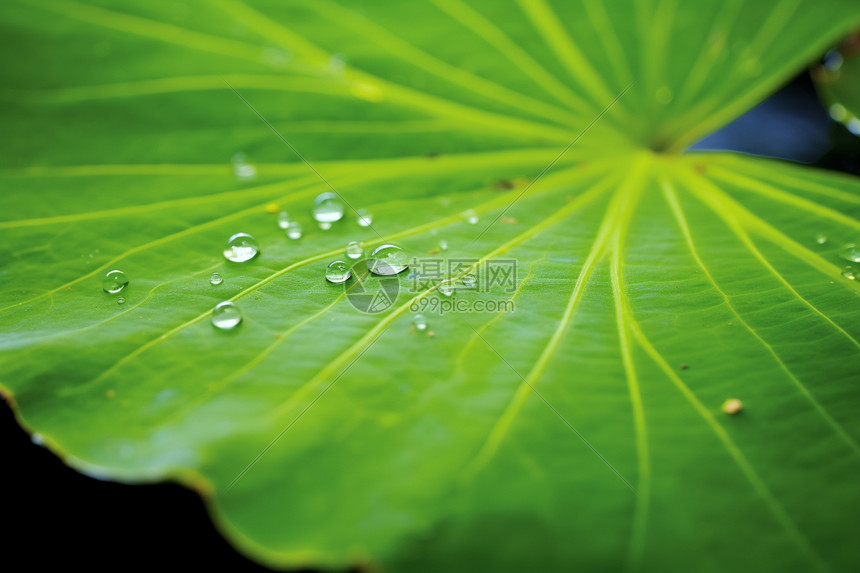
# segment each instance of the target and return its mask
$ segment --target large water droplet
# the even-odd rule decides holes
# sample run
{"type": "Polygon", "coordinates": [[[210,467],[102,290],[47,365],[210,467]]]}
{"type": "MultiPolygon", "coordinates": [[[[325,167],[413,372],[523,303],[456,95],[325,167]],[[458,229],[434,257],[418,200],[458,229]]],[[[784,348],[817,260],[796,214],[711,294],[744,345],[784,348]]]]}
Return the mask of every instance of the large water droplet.
{"type": "Polygon", "coordinates": [[[850,280],[856,280],[856,273],[854,267],[850,265],[846,265],[841,273],[842,276],[850,280]]]}
{"type": "Polygon", "coordinates": [[[477,284],[477,277],[473,274],[466,274],[461,277],[461,281],[463,285],[467,288],[474,288],[477,284]]]}
{"type": "Polygon", "coordinates": [[[326,270],[325,277],[327,281],[336,284],[345,282],[351,278],[351,270],[348,264],[343,261],[338,260],[329,264],[326,270]]]}
{"type": "Polygon", "coordinates": [[[363,253],[363,250],[360,244],[356,241],[351,241],[353,242],[348,243],[345,250],[346,255],[351,259],[357,259],[361,257],[363,253]]]}
{"type": "Polygon", "coordinates": [[[379,275],[395,275],[405,270],[408,266],[408,261],[406,253],[398,246],[390,244],[384,244],[373,250],[367,262],[368,269],[373,273],[379,275]]]}
{"type": "Polygon", "coordinates": [[[371,225],[373,218],[371,213],[366,209],[361,208],[357,212],[357,222],[359,226],[363,227],[367,227],[371,225]]]}
{"type": "Polygon", "coordinates": [[[316,197],[313,210],[313,216],[315,220],[321,223],[330,223],[338,221],[343,217],[344,211],[344,207],[338,196],[332,192],[325,192],[316,197]]]}
{"type": "Polygon", "coordinates": [[[855,244],[851,243],[845,245],[839,252],[839,256],[844,259],[853,262],[860,262],[860,249],[855,244]]]}
{"type": "Polygon", "coordinates": [[[295,221],[290,221],[286,229],[286,233],[288,238],[293,240],[298,239],[302,237],[302,225],[295,221]]]}
{"type": "Polygon", "coordinates": [[[219,285],[223,283],[223,277],[217,272],[213,272],[209,279],[210,284],[215,286],[219,285]]]}
{"type": "Polygon", "coordinates": [[[212,312],[211,319],[212,324],[216,327],[223,330],[230,330],[237,326],[242,320],[242,316],[240,311],[236,305],[230,301],[224,301],[215,306],[212,312]]]}
{"type": "Polygon", "coordinates": [[[425,317],[421,314],[417,314],[413,317],[412,324],[417,330],[422,331],[426,330],[427,326],[427,322],[425,317]]]}
{"type": "Polygon", "coordinates": [[[439,284],[437,289],[439,293],[446,297],[450,297],[454,293],[455,289],[455,286],[452,280],[446,280],[439,284]]]}
{"type": "Polygon", "coordinates": [[[223,250],[223,254],[226,259],[230,261],[239,263],[248,261],[254,258],[260,252],[259,244],[254,237],[246,233],[237,233],[230,237],[223,250]]]}
{"type": "Polygon", "coordinates": [[[128,285],[129,281],[125,273],[119,270],[110,270],[105,276],[102,282],[103,290],[106,292],[113,294],[120,292],[128,285]]]}
{"type": "Polygon", "coordinates": [[[278,214],[277,219],[277,223],[278,227],[282,229],[286,229],[289,225],[290,221],[288,212],[283,211],[278,214]]]}

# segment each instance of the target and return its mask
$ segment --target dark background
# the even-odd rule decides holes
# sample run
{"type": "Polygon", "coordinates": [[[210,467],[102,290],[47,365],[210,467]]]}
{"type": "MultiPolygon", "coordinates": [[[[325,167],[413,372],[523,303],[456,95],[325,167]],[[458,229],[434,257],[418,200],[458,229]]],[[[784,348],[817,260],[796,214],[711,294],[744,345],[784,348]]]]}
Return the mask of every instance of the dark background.
{"type": "MultiPolygon", "coordinates": [[[[227,570],[262,571],[270,570],[241,556],[223,539],[210,520],[202,501],[196,493],[172,483],[133,486],[96,480],[78,473],[66,466],[50,452],[32,443],[29,436],[19,427],[8,404],[0,406],[0,433],[3,437],[3,468],[0,479],[3,494],[2,509],[5,562],[12,558],[20,566],[57,569],[80,568],[96,570],[138,568],[223,568],[227,570]]],[[[818,99],[808,73],[803,73],[769,99],[728,126],[693,146],[697,149],[726,149],[799,161],[820,167],[860,174],[860,139],[830,119],[818,99]]]]}

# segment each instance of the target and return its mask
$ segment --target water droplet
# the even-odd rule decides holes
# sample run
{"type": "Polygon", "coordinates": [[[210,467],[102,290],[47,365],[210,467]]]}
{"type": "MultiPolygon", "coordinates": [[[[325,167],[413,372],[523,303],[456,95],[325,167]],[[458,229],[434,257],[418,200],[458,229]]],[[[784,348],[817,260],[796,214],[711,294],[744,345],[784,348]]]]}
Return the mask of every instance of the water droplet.
{"type": "Polygon", "coordinates": [[[408,262],[406,254],[400,247],[390,244],[384,244],[373,250],[367,262],[368,269],[373,273],[379,275],[395,275],[405,270],[408,266],[408,262]]]}
{"type": "Polygon", "coordinates": [[[836,72],[840,70],[844,62],[844,59],[841,53],[837,50],[830,50],[825,55],[823,59],[823,65],[826,70],[830,72],[836,72]]]}
{"type": "Polygon", "coordinates": [[[232,156],[231,160],[233,167],[234,175],[239,179],[253,179],[256,175],[256,168],[254,165],[247,163],[247,156],[243,153],[239,152],[232,156]]]}
{"type": "Polygon", "coordinates": [[[655,95],[656,99],[659,104],[665,105],[671,102],[673,95],[670,89],[666,86],[661,86],[657,91],[655,95]]]}
{"type": "Polygon", "coordinates": [[[847,264],[841,273],[842,276],[850,280],[856,280],[856,273],[853,266],[847,264]]]}
{"type": "Polygon", "coordinates": [[[473,225],[478,223],[479,219],[475,211],[470,209],[464,212],[463,215],[467,223],[473,225]]]}
{"type": "Polygon", "coordinates": [[[426,330],[427,326],[427,322],[425,317],[421,314],[417,314],[413,317],[412,324],[417,330],[422,331],[426,330]]]}
{"type": "Polygon", "coordinates": [[[856,135],[860,135],[860,121],[857,117],[853,117],[847,122],[846,127],[852,134],[856,135]]]}
{"type": "Polygon", "coordinates": [[[332,192],[325,192],[316,197],[314,202],[313,215],[314,219],[321,223],[330,223],[338,221],[343,217],[344,211],[344,207],[338,196],[332,192]]]}
{"type": "Polygon", "coordinates": [[[212,324],[216,327],[223,330],[229,330],[235,328],[242,320],[242,316],[240,311],[236,305],[230,301],[224,301],[215,306],[212,312],[211,319],[212,324]]]}
{"type": "Polygon", "coordinates": [[[126,301],[127,300],[123,297],[119,297],[117,300],[117,304],[124,304],[126,301]]]}
{"type": "Polygon", "coordinates": [[[345,250],[346,255],[351,259],[357,259],[361,257],[363,253],[363,250],[360,244],[356,241],[351,241],[353,242],[348,243],[345,250]]]}
{"type": "Polygon", "coordinates": [[[844,246],[839,252],[840,257],[851,262],[860,262],[860,249],[854,243],[849,243],[844,246]]]}
{"type": "Polygon", "coordinates": [[[739,413],[743,409],[743,405],[741,401],[737,399],[728,399],[723,403],[721,408],[724,413],[733,415],[739,413]]]}
{"type": "Polygon", "coordinates": [[[363,227],[367,227],[371,225],[373,220],[372,214],[366,209],[359,209],[357,212],[357,222],[359,226],[363,227]]]}
{"type": "Polygon", "coordinates": [[[453,294],[455,290],[455,286],[452,280],[446,280],[439,284],[437,291],[444,296],[449,297],[453,294]]]}
{"type": "Polygon", "coordinates": [[[836,121],[840,122],[844,121],[847,117],[848,113],[846,108],[842,104],[834,103],[829,108],[829,114],[832,119],[836,121]]]}
{"type": "Polygon", "coordinates": [[[448,242],[444,239],[439,241],[439,246],[440,250],[445,251],[448,249],[448,242]]]}
{"type": "Polygon", "coordinates": [[[113,294],[120,292],[128,285],[129,281],[125,273],[119,270],[110,270],[105,276],[102,283],[103,289],[106,292],[113,294]]]}
{"type": "Polygon", "coordinates": [[[290,221],[286,229],[286,233],[288,238],[293,240],[298,239],[302,237],[302,225],[295,221],[290,221]]]}
{"type": "Polygon", "coordinates": [[[473,274],[466,274],[461,277],[461,281],[463,285],[467,288],[474,288],[477,284],[477,277],[473,274]]]}
{"type": "Polygon", "coordinates": [[[277,224],[279,228],[283,229],[287,229],[290,222],[288,212],[283,211],[278,213],[277,220],[277,224]]]}
{"type": "Polygon", "coordinates": [[[332,226],[332,223],[328,222],[319,222],[318,225],[321,230],[326,231],[330,230],[332,226]]]}
{"type": "Polygon", "coordinates": [[[325,277],[327,281],[336,284],[345,282],[351,278],[351,270],[348,264],[343,261],[338,260],[329,264],[326,270],[325,277]]]}
{"type": "Polygon", "coordinates": [[[254,237],[246,233],[237,233],[230,237],[223,250],[223,254],[226,259],[230,261],[240,263],[248,261],[254,258],[260,252],[259,244],[254,237]]]}
{"type": "Polygon", "coordinates": [[[822,234],[818,234],[816,237],[816,241],[819,245],[823,245],[827,242],[827,238],[826,236],[822,234]]]}
{"type": "Polygon", "coordinates": [[[31,435],[31,440],[33,444],[38,445],[43,445],[44,441],[44,436],[40,433],[36,432],[31,435]]]}
{"type": "Polygon", "coordinates": [[[209,281],[211,285],[215,286],[219,285],[223,283],[223,277],[217,272],[213,272],[211,276],[209,281]]]}

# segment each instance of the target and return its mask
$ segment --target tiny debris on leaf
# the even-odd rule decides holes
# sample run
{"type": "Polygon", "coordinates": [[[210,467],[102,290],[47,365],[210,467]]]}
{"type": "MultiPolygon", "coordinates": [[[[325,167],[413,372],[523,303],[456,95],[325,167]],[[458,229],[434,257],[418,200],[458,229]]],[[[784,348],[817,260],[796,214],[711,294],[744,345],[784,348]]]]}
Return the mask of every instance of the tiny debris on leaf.
{"type": "Polygon", "coordinates": [[[724,413],[732,415],[739,413],[743,409],[743,405],[741,401],[733,398],[734,399],[729,399],[724,402],[721,408],[724,413]]]}

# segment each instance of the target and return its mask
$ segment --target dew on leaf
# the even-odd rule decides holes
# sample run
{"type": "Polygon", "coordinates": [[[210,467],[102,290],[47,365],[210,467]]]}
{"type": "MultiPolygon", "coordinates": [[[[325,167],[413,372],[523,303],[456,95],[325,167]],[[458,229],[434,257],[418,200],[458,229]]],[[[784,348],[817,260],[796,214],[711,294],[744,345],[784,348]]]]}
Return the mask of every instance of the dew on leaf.
{"type": "Polygon", "coordinates": [[[332,227],[332,223],[328,222],[319,222],[318,225],[321,230],[326,231],[330,230],[332,227]]]}
{"type": "Polygon", "coordinates": [[[301,238],[303,230],[301,224],[295,221],[290,221],[286,229],[286,234],[288,238],[293,240],[301,238]]]}
{"type": "Polygon", "coordinates": [[[315,198],[313,212],[313,216],[316,221],[320,223],[328,223],[330,224],[339,220],[344,216],[344,207],[339,197],[334,192],[324,192],[315,198]]]}
{"type": "Polygon", "coordinates": [[[357,222],[359,226],[363,227],[367,227],[371,225],[373,220],[372,214],[366,209],[361,208],[357,212],[357,222]]]}
{"type": "Polygon", "coordinates": [[[450,297],[454,293],[455,289],[455,286],[452,280],[445,280],[438,285],[437,289],[439,293],[446,297],[450,297]]]}
{"type": "Polygon", "coordinates": [[[277,224],[279,228],[283,229],[287,229],[290,223],[289,214],[285,211],[280,211],[277,216],[277,224]]]}
{"type": "Polygon", "coordinates": [[[822,245],[826,243],[827,242],[827,238],[824,234],[819,234],[816,236],[816,240],[817,244],[822,245]]]}
{"type": "Polygon", "coordinates": [[[330,263],[326,270],[325,277],[328,282],[338,284],[345,282],[351,278],[351,270],[348,264],[343,261],[338,260],[330,263]]]}
{"type": "Polygon", "coordinates": [[[848,243],[839,252],[839,256],[845,260],[852,262],[860,262],[860,248],[858,248],[856,244],[852,243],[848,243]]]}
{"type": "Polygon", "coordinates": [[[229,330],[235,328],[242,320],[242,316],[240,311],[236,305],[230,301],[224,301],[215,306],[212,312],[211,321],[214,326],[222,330],[229,330]]]}
{"type": "Polygon", "coordinates": [[[853,266],[849,265],[846,265],[840,274],[845,278],[852,280],[856,280],[856,272],[853,266]]]}
{"type": "Polygon", "coordinates": [[[477,277],[473,274],[466,274],[461,277],[461,281],[463,285],[467,288],[474,288],[477,284],[477,277]]]}
{"type": "Polygon", "coordinates": [[[439,241],[439,249],[443,251],[446,251],[448,248],[448,242],[444,239],[439,241]]]}
{"type": "Polygon", "coordinates": [[[412,320],[412,324],[417,330],[422,331],[426,330],[427,326],[427,321],[425,317],[421,314],[416,314],[412,320]]]}
{"type": "Polygon", "coordinates": [[[119,270],[110,270],[105,276],[102,282],[103,289],[105,292],[113,294],[118,293],[124,289],[128,284],[129,280],[124,272],[119,270]]]}
{"type": "Polygon", "coordinates": [[[217,272],[213,272],[211,276],[210,277],[209,281],[211,285],[215,286],[219,285],[223,283],[223,277],[217,272]]]}
{"type": "Polygon", "coordinates": [[[398,246],[390,244],[384,244],[373,250],[367,262],[368,269],[374,274],[379,275],[395,275],[405,270],[408,266],[407,254],[398,246]]]}
{"type": "Polygon", "coordinates": [[[359,242],[355,241],[352,241],[346,245],[345,251],[346,255],[351,259],[357,259],[361,257],[363,253],[363,250],[359,242]]]}
{"type": "Polygon", "coordinates": [[[470,209],[464,212],[463,216],[467,223],[473,225],[478,223],[479,219],[475,211],[470,209]]]}
{"type": "Polygon", "coordinates": [[[239,263],[246,262],[254,258],[259,253],[260,249],[259,244],[255,238],[249,234],[245,233],[238,233],[231,236],[228,240],[223,250],[223,254],[226,259],[230,261],[239,263]]]}
{"type": "Polygon", "coordinates": [[[125,303],[126,301],[127,300],[123,297],[119,297],[116,302],[121,305],[125,303]]]}

